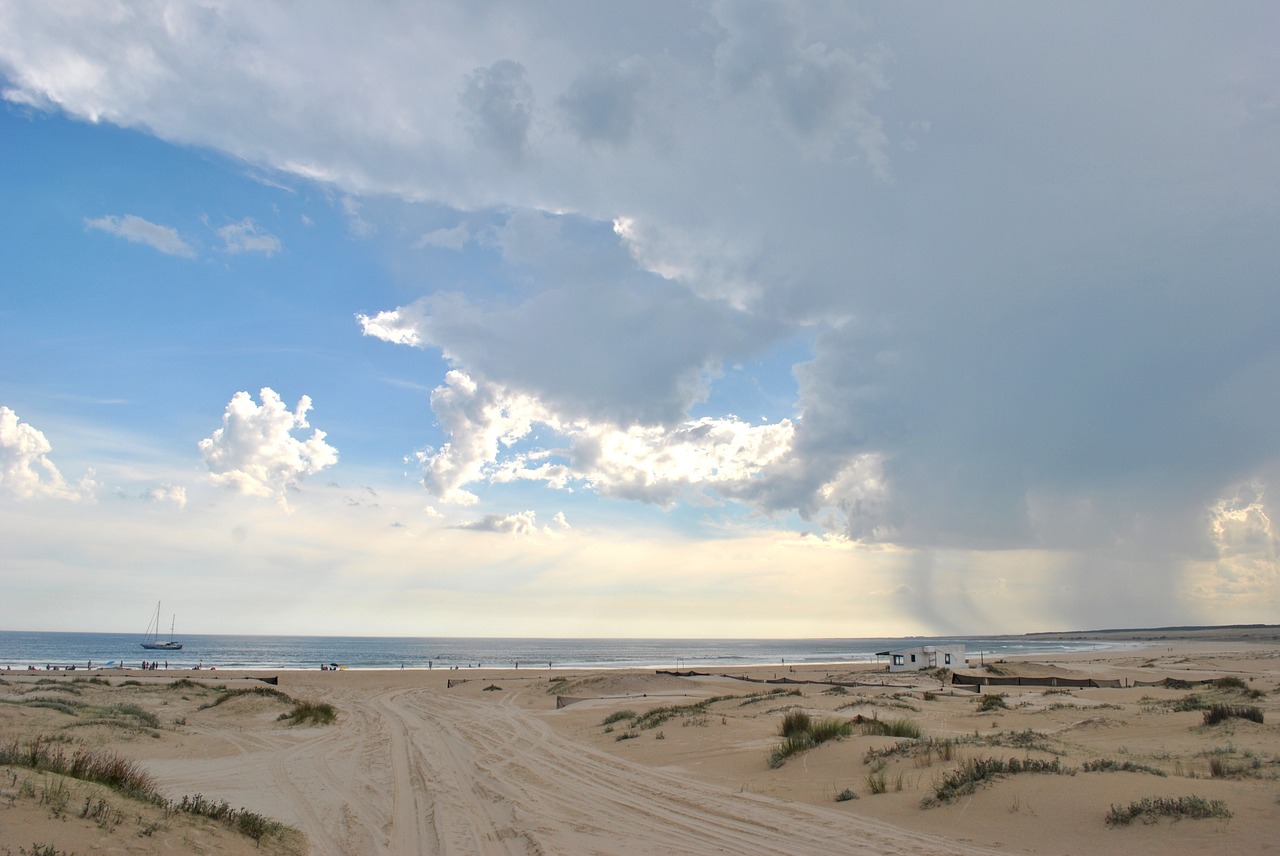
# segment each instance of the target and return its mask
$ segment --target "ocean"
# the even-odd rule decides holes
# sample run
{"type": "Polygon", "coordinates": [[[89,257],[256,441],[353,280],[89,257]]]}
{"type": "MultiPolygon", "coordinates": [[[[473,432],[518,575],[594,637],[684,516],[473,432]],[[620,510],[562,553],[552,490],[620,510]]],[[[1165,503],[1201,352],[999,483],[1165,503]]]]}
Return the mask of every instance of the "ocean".
{"type": "Polygon", "coordinates": [[[1110,649],[1123,644],[1072,640],[1047,640],[1013,636],[814,639],[626,639],[326,637],[296,636],[193,635],[180,637],[185,647],[179,651],[149,651],[141,648],[139,634],[0,631],[0,668],[61,666],[139,667],[142,661],[157,661],[172,668],[212,667],[229,669],[280,670],[318,669],[321,665],[338,664],[353,669],[510,668],[516,665],[546,668],[661,668],[707,670],[753,665],[874,662],[878,651],[919,645],[964,643],[970,657],[997,658],[1008,655],[1027,655],[1110,649]]]}

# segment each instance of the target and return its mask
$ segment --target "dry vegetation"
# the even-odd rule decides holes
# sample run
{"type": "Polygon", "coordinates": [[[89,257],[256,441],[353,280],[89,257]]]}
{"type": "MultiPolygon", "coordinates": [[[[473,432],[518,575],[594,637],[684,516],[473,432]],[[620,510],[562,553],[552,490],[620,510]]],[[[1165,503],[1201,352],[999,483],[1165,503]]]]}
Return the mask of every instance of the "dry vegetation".
{"type": "Polygon", "coordinates": [[[161,742],[190,732],[190,727],[216,709],[246,699],[263,701],[281,709],[279,725],[332,721],[336,713],[330,706],[299,702],[273,688],[252,686],[229,689],[217,683],[186,680],[74,677],[66,673],[55,676],[12,675],[0,681],[0,825],[7,829],[56,829],[56,834],[44,836],[35,831],[21,840],[0,842],[18,848],[9,853],[69,854],[101,849],[108,842],[123,852],[178,852],[301,854],[307,847],[300,833],[253,810],[200,794],[165,794],[137,758],[140,740],[161,742]],[[39,823],[41,817],[60,821],[52,827],[39,823]]]}

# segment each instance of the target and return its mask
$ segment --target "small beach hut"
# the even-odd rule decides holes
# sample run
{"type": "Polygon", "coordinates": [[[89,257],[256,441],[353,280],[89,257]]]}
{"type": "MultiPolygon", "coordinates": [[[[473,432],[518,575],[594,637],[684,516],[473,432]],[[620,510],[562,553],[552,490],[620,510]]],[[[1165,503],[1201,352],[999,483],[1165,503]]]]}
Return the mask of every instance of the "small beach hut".
{"type": "Polygon", "coordinates": [[[930,669],[964,667],[966,650],[964,644],[949,644],[947,645],[924,645],[892,650],[876,653],[878,663],[882,657],[887,658],[889,672],[916,671],[930,669]]]}

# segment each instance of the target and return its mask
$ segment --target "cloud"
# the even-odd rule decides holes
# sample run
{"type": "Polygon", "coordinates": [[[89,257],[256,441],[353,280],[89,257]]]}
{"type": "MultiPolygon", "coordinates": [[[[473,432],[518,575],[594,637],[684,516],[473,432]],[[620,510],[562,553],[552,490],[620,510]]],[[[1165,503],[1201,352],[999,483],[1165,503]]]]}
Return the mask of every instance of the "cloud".
{"type": "Polygon", "coordinates": [[[553,524],[541,527],[537,525],[536,512],[529,510],[510,514],[489,514],[479,519],[456,525],[450,528],[462,530],[488,532],[521,536],[530,536],[539,534],[555,537],[562,537],[564,531],[570,528],[563,512],[557,512],[553,519],[553,524]]]}
{"type": "Polygon", "coordinates": [[[265,231],[248,216],[241,220],[219,228],[215,231],[223,241],[225,252],[235,254],[246,252],[259,252],[271,256],[283,247],[279,238],[265,231]]]}
{"type": "Polygon", "coordinates": [[[362,203],[353,196],[347,195],[341,199],[341,209],[346,219],[349,232],[354,236],[360,238],[368,238],[375,234],[377,230],[376,226],[364,216],[362,203]]]}
{"type": "Polygon", "coordinates": [[[483,479],[487,467],[498,459],[500,448],[508,447],[528,434],[535,422],[547,422],[553,418],[530,396],[509,393],[499,386],[478,383],[462,372],[452,371],[446,375],[446,384],[435,389],[431,397],[432,408],[449,440],[437,450],[426,450],[416,455],[423,472],[422,483],[431,494],[448,503],[473,504],[478,498],[464,487],[483,479]]]}
{"type": "Polygon", "coordinates": [[[589,69],[573,81],[557,103],[565,113],[569,127],[586,143],[602,142],[621,146],[629,141],[637,124],[643,90],[650,83],[650,73],[646,62],[637,58],[628,61],[589,69]]]}
{"type": "Polygon", "coordinates": [[[304,441],[291,436],[292,430],[310,427],[305,416],[311,408],[311,399],[304,395],[292,413],[287,409],[279,395],[269,387],[260,391],[261,405],[255,403],[247,392],[237,392],[230,401],[223,416],[223,426],[199,442],[199,449],[214,482],[249,495],[275,498],[287,509],[286,491],[297,486],[302,479],[337,463],[338,451],[325,442],[326,433],[317,429],[304,441]]]}
{"type": "Polygon", "coordinates": [[[357,313],[356,318],[361,327],[362,334],[396,344],[408,345],[414,347],[423,347],[424,341],[417,329],[422,315],[416,307],[404,307],[398,309],[382,311],[372,316],[357,313]]]}
{"type": "Polygon", "coordinates": [[[162,504],[169,504],[176,505],[179,509],[187,507],[187,492],[184,486],[164,484],[153,487],[143,492],[142,498],[147,501],[162,504]]]}
{"type": "Polygon", "coordinates": [[[825,155],[834,155],[850,145],[858,147],[878,178],[889,179],[888,141],[880,118],[872,113],[869,106],[874,95],[887,87],[883,50],[856,52],[828,45],[829,33],[811,34],[806,7],[798,4],[745,4],[723,1],[713,4],[713,15],[727,35],[716,48],[717,71],[723,85],[738,96],[757,92],[800,137],[825,155]]]}
{"type": "Polygon", "coordinates": [[[489,382],[479,381],[453,370],[432,394],[432,407],[449,441],[437,450],[428,449],[417,455],[426,489],[444,502],[473,504],[478,498],[465,487],[481,482],[501,484],[528,480],[563,490],[579,484],[604,496],[669,506],[695,491],[707,490],[736,499],[751,497],[761,476],[789,455],[794,430],[790,421],[756,427],[735,418],[704,418],[673,426],[630,426],[562,421],[535,399],[489,382]],[[529,443],[539,428],[564,446],[546,447],[529,443]]]}
{"type": "Polygon", "coordinates": [[[82,493],[68,484],[48,455],[53,448],[43,433],[29,424],[20,421],[16,413],[6,406],[0,406],[0,491],[14,498],[26,500],[44,498],[75,500],[82,498],[82,493]]]}
{"type": "Polygon", "coordinates": [[[135,215],[109,215],[93,219],[86,218],[84,222],[87,228],[103,231],[126,239],[131,242],[144,244],[166,254],[184,258],[192,258],[196,256],[195,250],[180,237],[175,229],[155,224],[135,215]]]}
{"type": "Polygon", "coordinates": [[[538,533],[535,511],[524,511],[508,515],[489,514],[478,520],[460,524],[454,528],[465,530],[489,532],[526,536],[538,533]]]}
{"type": "Polygon", "coordinates": [[[430,246],[459,251],[463,249],[471,238],[470,232],[466,223],[462,222],[451,228],[440,228],[424,234],[415,242],[414,246],[419,249],[430,246]]]}
{"type": "MultiPolygon", "coordinates": [[[[793,512],[842,537],[916,551],[1045,550],[1054,575],[1136,591],[1219,555],[1207,514],[1233,485],[1254,483],[1280,460],[1280,402],[1269,392],[1280,369],[1274,271],[1280,268],[1280,134],[1267,3],[1159,17],[1132,5],[1030,4],[1017,10],[957,5],[921,17],[906,6],[816,3],[605,5],[561,17],[518,3],[348,8],[334,4],[293,16],[268,3],[141,8],[121,17],[103,5],[0,4],[0,56],[6,99],[212,149],[329,186],[361,232],[360,204],[381,194],[449,209],[453,221],[497,226],[429,231],[425,245],[458,248],[487,272],[484,286],[432,284],[358,318],[365,335],[438,351],[454,371],[434,405],[445,440],[420,455],[431,494],[464,501],[481,484],[532,480],[664,504],[708,490],[782,519],[793,512]],[[764,358],[788,361],[771,375],[788,430],[738,421],[725,367],[764,358]],[[781,348],[802,334],[811,353],[781,348]]],[[[1250,500],[1223,510],[1221,524],[1238,541],[1261,525],[1250,500]]],[[[920,562],[964,592],[975,563],[920,562]]],[[[1088,617],[1087,591],[1067,609],[1088,617]]]]}
{"type": "Polygon", "coordinates": [[[485,67],[474,69],[466,78],[458,100],[473,138],[478,144],[491,149],[510,162],[519,162],[524,152],[533,116],[533,90],[525,78],[525,68],[521,63],[505,58],[485,67]]]}
{"type": "Polygon", "coordinates": [[[504,302],[475,300],[463,293],[437,292],[405,306],[358,318],[365,334],[400,344],[440,348],[446,358],[475,376],[533,396],[563,419],[618,423],[667,424],[684,421],[691,406],[705,398],[711,381],[725,364],[748,358],[777,334],[793,329],[782,321],[743,310],[723,300],[698,294],[683,282],[663,279],[637,269],[614,231],[569,215],[534,213],[511,215],[493,232],[492,245],[511,265],[535,271],[552,280],[521,301],[519,294],[504,302]]]}

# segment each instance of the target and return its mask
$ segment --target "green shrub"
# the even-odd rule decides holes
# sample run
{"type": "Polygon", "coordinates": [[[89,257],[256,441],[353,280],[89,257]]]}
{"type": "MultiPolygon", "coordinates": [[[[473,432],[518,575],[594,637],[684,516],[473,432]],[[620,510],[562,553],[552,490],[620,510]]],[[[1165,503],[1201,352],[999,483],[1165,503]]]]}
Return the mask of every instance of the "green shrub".
{"type": "Polygon", "coordinates": [[[945,774],[934,784],[934,796],[927,798],[921,803],[925,807],[948,802],[960,796],[973,793],[979,784],[1009,775],[1031,773],[1073,774],[1074,770],[1062,767],[1058,757],[1048,761],[1029,758],[1019,759],[971,758],[964,760],[958,768],[945,774]]]}
{"type": "Polygon", "coordinates": [[[1171,709],[1176,712],[1185,712],[1205,709],[1207,703],[1202,697],[1197,694],[1191,694],[1184,698],[1177,700],[1172,704],[1171,709]]]}
{"type": "Polygon", "coordinates": [[[858,795],[850,789],[847,788],[835,795],[835,801],[840,802],[858,799],[858,795]]]}
{"type": "Polygon", "coordinates": [[[153,713],[142,708],[135,704],[127,703],[115,703],[102,709],[102,713],[106,718],[125,719],[134,719],[144,726],[155,729],[160,727],[159,718],[153,713]]]}
{"type": "Polygon", "coordinates": [[[24,747],[16,737],[0,748],[0,764],[10,764],[101,784],[132,797],[154,803],[164,802],[157,792],[154,778],[136,763],[109,752],[95,749],[80,749],[69,757],[63,747],[53,748],[45,738],[35,737],[24,747]]]}
{"type": "Polygon", "coordinates": [[[297,703],[292,710],[279,716],[278,721],[289,721],[291,725],[296,725],[310,723],[318,725],[325,725],[333,723],[337,716],[337,710],[332,704],[325,702],[316,702],[305,701],[297,703]]]}
{"type": "Polygon", "coordinates": [[[864,735],[879,735],[903,738],[918,739],[922,737],[923,731],[920,725],[912,720],[905,718],[890,720],[881,720],[877,718],[863,719],[859,726],[864,735]]]}
{"type": "Polygon", "coordinates": [[[774,748],[769,757],[769,764],[771,768],[777,768],[783,765],[788,758],[814,747],[816,744],[807,731],[802,733],[786,737],[774,748]]]}
{"type": "Polygon", "coordinates": [[[852,723],[847,720],[828,718],[813,721],[808,733],[816,745],[821,743],[850,736],[852,732],[852,723]]]}
{"type": "Polygon", "coordinates": [[[603,720],[602,725],[609,725],[622,720],[626,720],[635,719],[637,716],[636,712],[631,710],[619,710],[610,714],[603,720]]]}
{"type": "Polygon", "coordinates": [[[791,756],[815,747],[821,743],[849,736],[852,732],[852,725],[851,721],[831,718],[814,720],[806,713],[794,711],[787,714],[779,730],[782,740],[769,755],[769,764],[771,768],[780,767],[791,756]]]}
{"type": "Polygon", "coordinates": [[[1085,762],[1080,768],[1085,772],[1133,772],[1153,774],[1162,777],[1167,777],[1167,772],[1157,768],[1127,760],[1120,762],[1110,759],[1098,759],[1085,762]]]}
{"type": "Polygon", "coordinates": [[[1250,706],[1223,704],[1212,704],[1203,712],[1203,719],[1204,725],[1214,725],[1232,718],[1240,718],[1262,724],[1264,720],[1262,709],[1256,706],[1250,706]]]}
{"type": "Polygon", "coordinates": [[[1213,686],[1217,689],[1227,691],[1249,691],[1249,686],[1242,678],[1235,676],[1227,676],[1213,680],[1213,686]]]}
{"type": "Polygon", "coordinates": [[[986,712],[994,710],[1008,710],[1008,705],[1006,702],[1006,694],[1002,693],[984,694],[978,706],[978,712],[986,712]]]}
{"type": "Polygon", "coordinates": [[[778,734],[783,737],[789,737],[810,732],[812,725],[811,715],[803,711],[790,711],[784,717],[778,734]]]}
{"type": "Polygon", "coordinates": [[[200,707],[201,710],[218,706],[234,699],[249,696],[259,696],[279,700],[286,703],[295,704],[295,700],[287,694],[275,688],[263,686],[258,687],[227,690],[221,693],[211,702],[200,707]]]}
{"type": "Polygon", "coordinates": [[[1201,797],[1193,795],[1179,798],[1145,798],[1123,807],[1112,805],[1106,816],[1106,824],[1111,825],[1126,825],[1137,819],[1141,819],[1145,822],[1152,822],[1162,817],[1203,819],[1208,818],[1230,819],[1232,815],[1222,800],[1207,800],[1201,797]]]}

